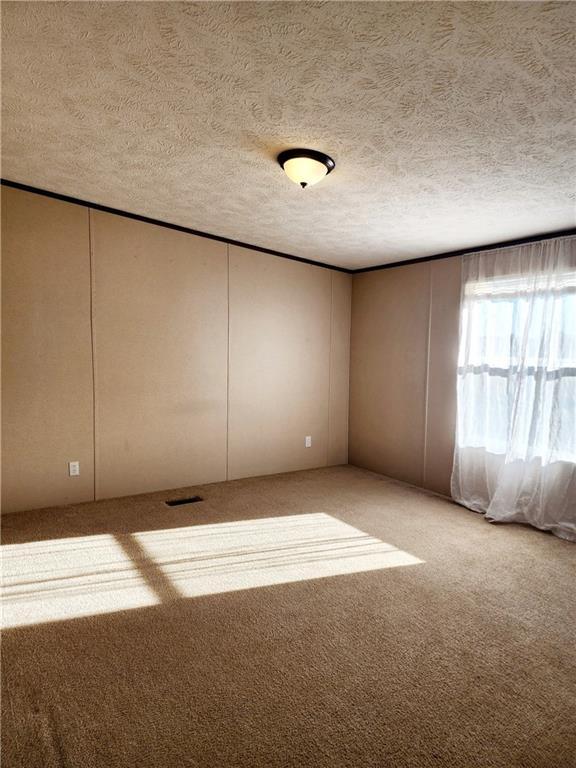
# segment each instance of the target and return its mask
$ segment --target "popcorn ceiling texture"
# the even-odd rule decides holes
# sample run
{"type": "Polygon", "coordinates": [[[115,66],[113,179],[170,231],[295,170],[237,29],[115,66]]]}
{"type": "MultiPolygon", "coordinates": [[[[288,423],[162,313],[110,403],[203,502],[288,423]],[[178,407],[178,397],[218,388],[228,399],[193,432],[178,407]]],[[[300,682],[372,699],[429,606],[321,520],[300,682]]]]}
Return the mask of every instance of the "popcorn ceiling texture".
{"type": "Polygon", "coordinates": [[[347,3],[9,2],[3,4],[3,174],[5,178],[315,260],[353,268],[411,258],[574,226],[574,94],[576,3],[410,3],[347,3]],[[337,169],[319,185],[303,192],[285,177],[274,159],[279,150],[304,145],[333,155],[337,169]]]}

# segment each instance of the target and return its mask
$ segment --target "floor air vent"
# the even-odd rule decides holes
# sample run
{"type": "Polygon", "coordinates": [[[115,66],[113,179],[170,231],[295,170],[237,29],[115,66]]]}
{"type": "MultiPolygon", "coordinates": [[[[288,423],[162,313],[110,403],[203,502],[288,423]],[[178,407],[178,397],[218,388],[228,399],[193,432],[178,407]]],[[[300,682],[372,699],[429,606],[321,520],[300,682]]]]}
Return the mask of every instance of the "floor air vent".
{"type": "Polygon", "coordinates": [[[176,499],[166,501],[165,504],[170,507],[190,504],[203,501],[202,497],[198,496],[192,496],[192,497],[176,499]]]}

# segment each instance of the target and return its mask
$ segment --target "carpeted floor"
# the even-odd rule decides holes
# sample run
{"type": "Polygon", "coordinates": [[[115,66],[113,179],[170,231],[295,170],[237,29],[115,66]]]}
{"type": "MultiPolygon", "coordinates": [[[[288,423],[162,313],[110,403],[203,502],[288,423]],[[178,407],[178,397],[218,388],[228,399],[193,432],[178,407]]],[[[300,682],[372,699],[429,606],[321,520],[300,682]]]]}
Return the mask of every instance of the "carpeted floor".
{"type": "Polygon", "coordinates": [[[576,546],[521,525],[496,526],[442,498],[353,467],[337,467],[5,516],[3,523],[6,627],[3,640],[3,768],[149,768],[153,767],[246,768],[568,768],[576,765],[576,546]],[[164,499],[195,493],[205,500],[189,506],[166,507],[164,499]]]}

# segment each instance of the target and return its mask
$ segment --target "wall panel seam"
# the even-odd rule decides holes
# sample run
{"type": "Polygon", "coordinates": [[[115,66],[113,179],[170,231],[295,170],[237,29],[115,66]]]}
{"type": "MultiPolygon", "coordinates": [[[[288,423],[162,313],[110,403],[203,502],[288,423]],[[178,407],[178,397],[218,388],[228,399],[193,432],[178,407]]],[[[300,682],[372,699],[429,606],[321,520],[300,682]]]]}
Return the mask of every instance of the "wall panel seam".
{"type": "Polygon", "coordinates": [[[230,442],[229,437],[230,415],[230,326],[230,247],[227,243],[227,334],[227,353],[226,376],[226,452],[225,479],[229,481],[229,446],[230,442]]]}
{"type": "Polygon", "coordinates": [[[348,463],[349,457],[349,442],[350,420],[350,403],[351,381],[351,361],[352,339],[352,300],[353,278],[350,278],[350,302],[349,306],[350,310],[350,316],[348,326],[348,348],[347,371],[347,405],[345,414],[346,438],[346,464],[348,463]]]}
{"type": "Polygon", "coordinates": [[[90,328],[91,350],[92,390],[92,440],[93,460],[92,464],[93,474],[93,500],[96,501],[97,485],[96,437],[97,427],[96,420],[96,386],[95,353],[94,320],[94,264],[92,234],[92,210],[88,207],[88,243],[89,257],[90,279],[90,328]]]}
{"type": "MultiPolygon", "coordinates": [[[[5,339],[3,332],[4,302],[4,293],[3,268],[5,264],[5,258],[0,266],[0,361],[0,514],[2,514],[4,507],[4,502],[7,501],[6,496],[4,478],[5,471],[4,456],[4,443],[3,416],[5,391],[1,384],[4,378],[4,357],[2,353],[5,339]]],[[[4,252],[8,229],[8,214],[9,208],[7,200],[2,194],[1,204],[2,236],[0,244],[0,255],[4,252]]]]}
{"type": "Polygon", "coordinates": [[[331,292],[330,303],[330,317],[329,340],[328,379],[327,424],[326,456],[325,466],[329,466],[331,459],[331,447],[330,443],[331,437],[331,430],[330,430],[332,410],[332,359],[333,329],[333,317],[334,313],[333,309],[334,299],[334,275],[331,273],[331,284],[330,288],[331,292]]]}
{"type": "Polygon", "coordinates": [[[426,481],[428,429],[429,407],[430,368],[431,322],[432,324],[432,277],[433,269],[430,265],[429,272],[429,284],[428,299],[429,297],[427,338],[426,361],[424,415],[423,455],[422,474],[422,485],[425,486],[426,481]]]}

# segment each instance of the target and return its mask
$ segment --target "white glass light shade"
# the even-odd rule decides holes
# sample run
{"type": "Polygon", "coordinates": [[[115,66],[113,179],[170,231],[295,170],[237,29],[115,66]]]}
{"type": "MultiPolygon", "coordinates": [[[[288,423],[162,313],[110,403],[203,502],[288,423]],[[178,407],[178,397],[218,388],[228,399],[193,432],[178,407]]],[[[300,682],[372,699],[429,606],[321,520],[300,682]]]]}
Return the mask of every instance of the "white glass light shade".
{"type": "Polygon", "coordinates": [[[307,157],[295,157],[285,161],[283,167],[285,172],[290,179],[297,184],[308,186],[315,184],[327,175],[328,169],[325,164],[317,160],[307,157]]]}

